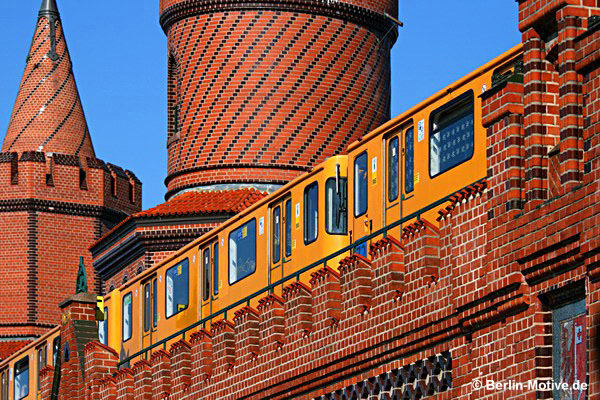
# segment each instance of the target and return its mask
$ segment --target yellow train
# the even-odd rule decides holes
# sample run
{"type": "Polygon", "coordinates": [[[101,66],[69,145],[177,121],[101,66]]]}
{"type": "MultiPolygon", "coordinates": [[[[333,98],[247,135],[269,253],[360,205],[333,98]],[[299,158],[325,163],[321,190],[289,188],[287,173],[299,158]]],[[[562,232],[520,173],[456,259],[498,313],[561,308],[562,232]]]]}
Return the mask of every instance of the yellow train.
{"type": "MultiPolygon", "coordinates": [[[[486,132],[482,125],[482,102],[480,94],[493,86],[493,76],[509,75],[522,53],[522,46],[517,46],[350,145],[346,154],[331,158],[263,199],[209,233],[192,242],[163,261],[105,296],[105,320],[99,323],[100,340],[120,353],[122,360],[129,361],[148,356],[147,347],[179,340],[183,329],[210,327],[210,321],[202,322],[212,314],[228,308],[230,319],[235,309],[247,305],[256,306],[260,295],[246,301],[252,293],[272,291],[279,294],[287,277],[308,282],[310,274],[308,268],[330,254],[339,253],[327,262],[330,267],[337,268],[338,261],[348,254],[344,248],[366,255],[369,242],[377,239],[372,233],[414,214],[431,204],[486,176],[486,132]]],[[[0,371],[15,370],[20,357],[16,356],[0,364],[0,371]]],[[[400,223],[388,232],[399,239],[402,227],[400,223]]],[[[420,216],[435,222],[435,208],[420,216]]],[[[14,385],[8,389],[8,400],[34,397],[14,397],[14,385]]],[[[38,366],[30,364],[29,383],[38,378],[30,369],[38,366]]]]}
{"type": "Polygon", "coordinates": [[[60,331],[58,327],[53,329],[35,341],[29,344],[18,351],[9,358],[0,363],[0,400],[38,399],[40,394],[40,385],[39,372],[47,365],[56,365],[60,342],[60,331]]]}

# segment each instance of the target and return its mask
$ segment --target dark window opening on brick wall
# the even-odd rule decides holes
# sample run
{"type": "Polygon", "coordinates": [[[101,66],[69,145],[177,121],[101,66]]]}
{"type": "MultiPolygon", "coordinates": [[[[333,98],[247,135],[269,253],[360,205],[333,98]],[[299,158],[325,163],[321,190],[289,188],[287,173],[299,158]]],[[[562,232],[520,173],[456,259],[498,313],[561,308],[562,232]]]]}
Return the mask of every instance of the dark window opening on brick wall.
{"type": "Polygon", "coordinates": [[[117,195],[117,181],[116,177],[112,174],[110,176],[110,181],[111,193],[113,197],[116,197],[117,195]]]}
{"type": "Polygon", "coordinates": [[[18,159],[19,158],[15,157],[11,160],[11,185],[18,185],[18,159]]]}
{"type": "Polygon", "coordinates": [[[80,168],[79,173],[79,185],[80,189],[85,190],[89,189],[88,188],[87,179],[87,172],[82,168],[80,168]]]}
{"type": "Polygon", "coordinates": [[[69,360],[70,362],[70,349],[69,342],[67,342],[65,343],[64,352],[64,361],[66,364],[69,360]]]}
{"type": "Polygon", "coordinates": [[[130,181],[129,183],[128,190],[128,194],[130,204],[135,202],[135,188],[134,183],[130,181]]]}

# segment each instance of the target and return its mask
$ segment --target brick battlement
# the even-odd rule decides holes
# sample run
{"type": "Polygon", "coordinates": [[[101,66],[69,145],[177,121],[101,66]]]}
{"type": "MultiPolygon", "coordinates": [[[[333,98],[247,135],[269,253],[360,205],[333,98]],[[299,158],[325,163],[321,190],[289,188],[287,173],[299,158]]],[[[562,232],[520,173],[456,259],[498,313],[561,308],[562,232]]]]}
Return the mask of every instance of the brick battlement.
{"type": "Polygon", "coordinates": [[[132,172],[99,159],[69,155],[38,152],[24,152],[19,156],[17,152],[5,153],[0,153],[0,209],[7,210],[18,206],[15,200],[34,199],[39,202],[76,203],[81,206],[85,205],[109,208],[124,215],[138,211],[141,207],[141,182],[132,172]]]}

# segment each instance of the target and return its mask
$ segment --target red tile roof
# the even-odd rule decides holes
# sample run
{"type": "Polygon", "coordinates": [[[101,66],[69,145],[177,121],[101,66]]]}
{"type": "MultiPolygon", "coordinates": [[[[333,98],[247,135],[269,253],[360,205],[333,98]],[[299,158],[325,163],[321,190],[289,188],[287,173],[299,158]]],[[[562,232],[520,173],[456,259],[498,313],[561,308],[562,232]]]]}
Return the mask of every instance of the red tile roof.
{"type": "Polygon", "coordinates": [[[205,214],[237,214],[266,196],[268,194],[252,189],[238,189],[240,190],[203,192],[193,191],[187,192],[173,198],[168,201],[150,209],[134,214],[134,217],[178,216],[182,215],[205,214]]]}
{"type": "Polygon", "coordinates": [[[222,191],[203,191],[205,192],[194,191],[186,192],[173,198],[168,201],[157,206],[134,214],[128,217],[104,235],[91,246],[92,248],[113,234],[117,230],[131,221],[139,219],[172,216],[210,215],[219,214],[237,214],[268,195],[268,193],[259,191],[255,189],[247,188],[245,189],[222,191]]]}
{"type": "Polygon", "coordinates": [[[32,342],[30,341],[24,340],[22,341],[0,341],[0,360],[4,360],[22,348],[32,342]]]}

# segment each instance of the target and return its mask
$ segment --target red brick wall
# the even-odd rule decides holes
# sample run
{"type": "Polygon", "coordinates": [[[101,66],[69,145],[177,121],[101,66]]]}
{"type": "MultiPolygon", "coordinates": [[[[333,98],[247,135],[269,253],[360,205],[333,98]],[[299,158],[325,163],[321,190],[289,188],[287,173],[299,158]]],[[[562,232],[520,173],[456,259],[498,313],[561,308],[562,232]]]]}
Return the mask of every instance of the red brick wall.
{"type": "Polygon", "coordinates": [[[40,334],[59,323],[57,305],[75,291],[75,286],[80,256],[84,257],[87,270],[89,290],[96,293],[100,288],[92,265],[89,247],[100,235],[120,221],[126,214],[141,210],[141,184],[132,173],[111,165],[107,166],[100,160],[55,154],[52,158],[43,153],[27,152],[22,154],[0,153],[0,226],[3,232],[0,242],[0,275],[5,283],[0,290],[0,335],[32,336],[40,334]],[[117,190],[114,197],[107,182],[112,171],[117,171],[116,178],[117,190]],[[132,200],[129,195],[130,182],[137,194],[132,200]],[[81,179],[81,169],[85,170],[85,181],[81,179]]]}

